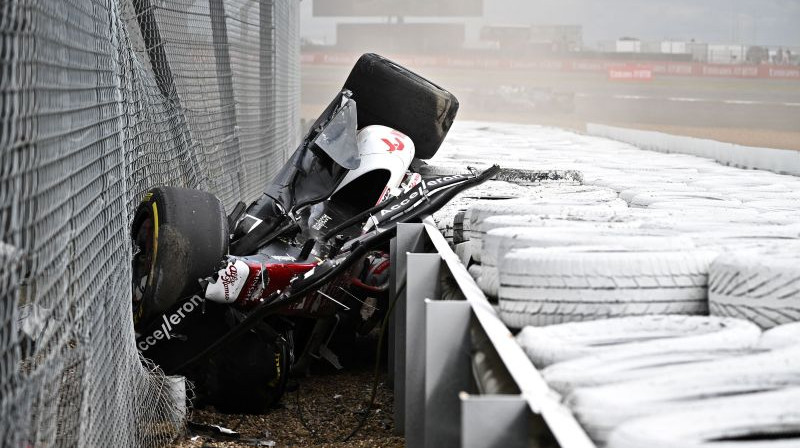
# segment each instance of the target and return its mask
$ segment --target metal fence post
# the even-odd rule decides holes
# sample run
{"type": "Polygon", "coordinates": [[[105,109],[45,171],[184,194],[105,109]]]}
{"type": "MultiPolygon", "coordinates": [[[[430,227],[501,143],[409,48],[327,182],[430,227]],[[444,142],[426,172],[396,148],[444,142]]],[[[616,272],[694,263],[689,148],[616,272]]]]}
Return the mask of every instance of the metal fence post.
{"type": "Polygon", "coordinates": [[[456,447],[461,446],[461,407],[459,401],[459,393],[470,390],[472,382],[471,378],[470,343],[469,330],[472,313],[470,304],[465,301],[437,301],[425,300],[425,352],[424,356],[425,384],[425,417],[424,446],[429,448],[456,447]]]}
{"type": "Polygon", "coordinates": [[[528,418],[529,412],[528,403],[521,396],[515,395],[504,396],[500,395],[472,396],[463,392],[460,397],[461,403],[461,448],[526,448],[528,444],[528,418]]]}
{"type": "Polygon", "coordinates": [[[435,299],[439,297],[440,291],[439,274],[441,259],[438,254],[410,253],[407,256],[405,327],[405,420],[404,424],[407,447],[424,447],[425,407],[426,402],[425,389],[426,358],[425,351],[425,299],[435,299]]]}
{"type": "Polygon", "coordinates": [[[394,312],[390,318],[388,347],[389,345],[389,365],[394,388],[394,411],[395,431],[400,434],[404,434],[405,422],[405,412],[406,320],[406,294],[407,252],[423,252],[426,247],[426,238],[423,225],[419,224],[398,223],[397,237],[392,240],[390,250],[391,264],[392,268],[390,274],[390,297],[398,297],[394,312]]]}

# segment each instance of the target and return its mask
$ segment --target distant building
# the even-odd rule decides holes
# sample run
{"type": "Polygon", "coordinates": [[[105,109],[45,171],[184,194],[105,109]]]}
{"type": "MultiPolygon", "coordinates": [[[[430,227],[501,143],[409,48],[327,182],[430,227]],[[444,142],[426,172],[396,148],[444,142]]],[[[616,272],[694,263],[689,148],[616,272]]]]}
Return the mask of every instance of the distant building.
{"type": "Polygon", "coordinates": [[[692,60],[699,62],[708,62],[708,49],[709,45],[706,43],[691,42],[687,44],[688,51],[692,56],[692,60]]]}
{"type": "Polygon", "coordinates": [[[662,41],[660,45],[660,52],[670,54],[688,54],[687,42],[681,41],[662,41]]]}
{"type": "Polygon", "coordinates": [[[740,64],[746,62],[747,47],[743,45],[719,44],[714,44],[712,45],[708,45],[707,56],[708,54],[707,62],[721,64],[740,64]]]}
{"type": "Polygon", "coordinates": [[[700,62],[706,62],[708,59],[708,44],[691,41],[682,41],[666,40],[661,42],[660,47],[660,52],[664,54],[688,54],[692,55],[692,60],[700,62]]]}
{"type": "Polygon", "coordinates": [[[641,53],[642,49],[642,44],[640,40],[635,38],[629,37],[622,37],[616,41],[616,53],[641,53]]]}
{"type": "Polygon", "coordinates": [[[516,51],[533,50],[552,52],[571,52],[580,51],[582,47],[582,27],[575,25],[488,25],[481,28],[480,37],[482,41],[493,43],[497,48],[516,51]]]}
{"type": "Polygon", "coordinates": [[[641,41],[641,53],[647,53],[651,54],[656,53],[661,53],[661,46],[660,42],[655,42],[641,41]]]}
{"type": "Polygon", "coordinates": [[[531,27],[530,41],[535,45],[549,45],[554,52],[572,52],[581,51],[583,44],[583,30],[581,25],[535,25],[531,27]]]}
{"type": "Polygon", "coordinates": [[[342,50],[358,52],[365,48],[365,40],[368,35],[368,46],[371,51],[384,52],[406,52],[430,54],[453,52],[463,48],[465,37],[465,26],[461,23],[338,23],[337,28],[337,47],[342,50]]]}

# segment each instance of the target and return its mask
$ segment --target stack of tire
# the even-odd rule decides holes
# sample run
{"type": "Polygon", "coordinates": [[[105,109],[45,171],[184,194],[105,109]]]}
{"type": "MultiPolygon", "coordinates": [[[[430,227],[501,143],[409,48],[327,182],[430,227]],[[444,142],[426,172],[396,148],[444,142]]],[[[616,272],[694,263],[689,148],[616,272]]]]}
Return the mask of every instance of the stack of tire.
{"type": "MultiPolygon", "coordinates": [[[[481,201],[475,203],[459,216],[459,237],[466,240],[455,247],[488,299],[497,302],[501,318],[512,328],[623,316],[657,314],[688,314],[746,317],[764,327],[800,320],[800,293],[793,288],[795,276],[776,268],[764,268],[765,258],[780,258],[771,265],[800,266],[800,243],[800,225],[789,218],[762,218],[757,209],[747,207],[741,199],[728,197],[725,188],[718,192],[703,191],[708,182],[699,177],[685,182],[664,182],[661,187],[633,188],[630,177],[620,185],[559,187],[511,200],[481,201]],[[746,266],[734,268],[724,261],[741,264],[746,261],[760,265],[747,287],[740,284],[744,277],[721,284],[732,269],[747,270],[746,266]],[[767,285],[757,293],[776,296],[757,301],[741,291],[761,282],[767,285]],[[709,276],[715,281],[709,301],[709,276]],[[780,272],[780,279],[770,278],[780,272]]],[[[755,186],[751,197],[761,199],[775,194],[790,195],[779,184],[755,186]]]]}
{"type": "Polygon", "coordinates": [[[800,178],[728,167],[697,157],[648,152],[622,143],[536,127],[470,124],[451,141],[458,151],[439,153],[455,161],[462,156],[485,162],[514,157],[514,168],[543,167],[581,171],[581,185],[531,192],[515,199],[477,202],[459,216],[457,249],[473,277],[509,327],[522,330],[517,339],[554,391],[558,392],[600,447],[697,447],[702,446],[773,447],[800,446],[800,315],[800,178]]]}
{"type": "Polygon", "coordinates": [[[800,323],[787,324],[762,333],[756,325],[743,319],[697,316],[644,316],[562,324],[545,327],[527,327],[516,337],[552,389],[558,392],[597,445],[616,448],[684,446],[703,446],[707,443],[727,441],[737,447],[779,447],[800,446],[800,408],[796,405],[800,395],[800,323]]]}
{"type": "MultiPolygon", "coordinates": [[[[550,193],[550,189],[553,185],[566,186],[574,186],[579,185],[579,173],[572,171],[504,169],[501,173],[491,180],[481,185],[468,190],[458,195],[440,210],[433,214],[433,218],[439,229],[448,241],[455,245],[465,242],[468,238],[464,236],[464,219],[465,211],[471,206],[478,203],[491,203],[504,200],[537,197],[550,193]]],[[[455,164],[439,163],[432,165],[423,165],[418,168],[419,173],[424,176],[440,176],[460,174],[469,174],[471,170],[486,170],[490,165],[481,162],[472,164],[461,161],[455,164]]]]}

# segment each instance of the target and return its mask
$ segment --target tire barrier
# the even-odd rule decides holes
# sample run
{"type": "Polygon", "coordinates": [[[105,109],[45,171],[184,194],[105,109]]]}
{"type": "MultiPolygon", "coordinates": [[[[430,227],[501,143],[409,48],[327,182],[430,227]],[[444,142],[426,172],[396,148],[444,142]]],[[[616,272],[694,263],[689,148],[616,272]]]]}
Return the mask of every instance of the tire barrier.
{"type": "Polygon", "coordinates": [[[766,329],[781,324],[800,321],[800,241],[794,240],[794,244],[788,247],[758,249],[750,251],[731,252],[722,254],[711,265],[709,279],[709,300],[711,313],[715,315],[740,317],[751,320],[766,329]]]}
{"type": "Polygon", "coordinates": [[[610,433],[621,424],[641,417],[690,408],[703,401],[712,401],[719,397],[754,393],[800,386],[800,345],[792,348],[750,355],[739,356],[717,360],[665,367],[660,374],[656,369],[650,377],[601,386],[576,389],[565,398],[566,403],[595,442],[604,445],[610,433]]]}
{"type": "Polygon", "coordinates": [[[709,265],[716,256],[715,252],[698,250],[647,252],[626,249],[619,247],[600,247],[596,248],[575,246],[567,248],[535,249],[520,250],[504,256],[499,269],[499,298],[502,319],[511,327],[520,328],[527,325],[548,325],[567,322],[647,314],[706,314],[708,309],[706,289],[709,265]]]}
{"type": "Polygon", "coordinates": [[[788,448],[800,446],[800,413],[797,406],[800,395],[800,388],[789,388],[770,392],[749,394],[696,402],[688,409],[665,413],[633,420],[617,427],[609,436],[606,448],[624,448],[647,447],[658,448],[675,447],[696,448],[725,446],[732,444],[738,448],[788,448]]]}

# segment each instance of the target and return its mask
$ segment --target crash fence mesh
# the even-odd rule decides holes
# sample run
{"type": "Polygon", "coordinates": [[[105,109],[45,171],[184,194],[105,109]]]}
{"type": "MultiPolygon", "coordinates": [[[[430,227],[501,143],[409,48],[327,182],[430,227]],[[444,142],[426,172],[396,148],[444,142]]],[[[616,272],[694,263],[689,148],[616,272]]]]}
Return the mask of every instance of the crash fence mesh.
{"type": "Polygon", "coordinates": [[[237,201],[255,199],[298,141],[299,73],[299,0],[0,0],[0,447],[112,447],[165,445],[181,431],[186,415],[183,380],[167,377],[141,359],[134,344],[130,284],[132,248],[128,228],[141,195],[155,185],[171,185],[199,188],[217,194],[229,212],[237,201]]]}

